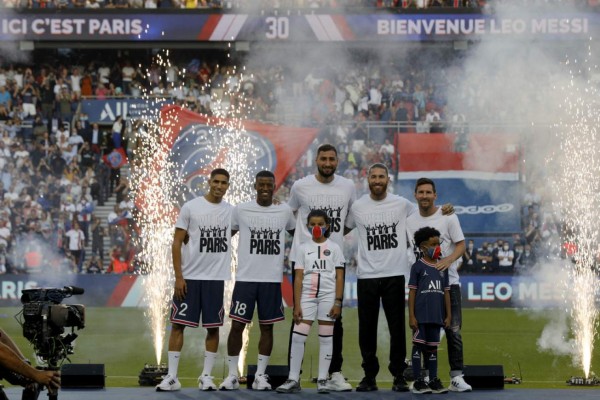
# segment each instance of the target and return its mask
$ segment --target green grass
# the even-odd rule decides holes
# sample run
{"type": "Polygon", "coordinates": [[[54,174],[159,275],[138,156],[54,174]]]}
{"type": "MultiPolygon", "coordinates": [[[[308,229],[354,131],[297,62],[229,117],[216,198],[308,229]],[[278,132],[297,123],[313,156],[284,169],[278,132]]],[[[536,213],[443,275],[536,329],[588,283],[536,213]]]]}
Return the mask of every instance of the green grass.
{"type": "MultiPolygon", "coordinates": [[[[502,364],[506,375],[519,374],[519,363],[523,377],[523,384],[515,387],[532,388],[566,388],[565,380],[572,375],[582,376],[581,369],[573,366],[570,358],[539,351],[536,343],[548,319],[534,315],[530,312],[507,309],[463,309],[463,332],[465,364],[472,365],[502,364]]],[[[141,309],[126,308],[86,308],[86,325],[76,342],[75,354],[70,357],[72,363],[105,363],[108,387],[136,387],[138,376],[145,363],[156,363],[150,332],[141,309]]],[[[193,387],[202,368],[204,341],[204,330],[187,328],[179,373],[184,386],[193,387]]],[[[344,314],[344,373],[354,385],[362,378],[361,361],[358,345],[356,309],[345,309],[344,314]]],[[[0,308],[0,316],[4,318],[0,326],[12,336],[28,357],[33,358],[33,352],[28,342],[22,337],[21,328],[12,317],[20,310],[16,308],[0,308]]],[[[382,387],[391,386],[392,378],[387,370],[389,339],[382,312],[380,318],[379,360],[382,368],[377,380],[382,387]]],[[[287,321],[275,325],[275,346],[270,364],[286,364],[290,314],[288,309],[287,321]]],[[[318,360],[318,345],[315,325],[307,344],[302,378],[307,379],[316,375],[318,360]]],[[[213,372],[218,381],[226,374],[225,357],[226,335],[222,334],[220,356],[213,372]]],[[[255,325],[251,330],[247,364],[255,364],[259,328],[255,325]]],[[[448,368],[446,348],[444,340],[440,348],[440,376],[447,382],[448,368]]],[[[600,364],[600,353],[595,351],[592,362],[592,370],[600,364]]],[[[166,349],[162,361],[166,363],[166,349]]],[[[549,309],[546,314],[557,311],[549,309]]],[[[412,346],[408,343],[407,350],[412,346]]]]}

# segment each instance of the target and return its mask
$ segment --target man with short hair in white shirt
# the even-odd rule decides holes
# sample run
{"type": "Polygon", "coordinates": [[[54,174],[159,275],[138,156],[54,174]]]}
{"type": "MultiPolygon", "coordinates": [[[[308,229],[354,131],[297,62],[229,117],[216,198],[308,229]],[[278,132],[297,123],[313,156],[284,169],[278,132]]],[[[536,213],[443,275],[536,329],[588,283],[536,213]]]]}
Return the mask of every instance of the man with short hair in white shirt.
{"type": "Polygon", "coordinates": [[[186,202],[181,209],[175,227],[175,232],[172,247],[172,256],[175,275],[175,285],[170,319],[172,324],[168,347],[168,372],[160,384],[156,386],[156,391],[175,391],[181,388],[177,375],[180,356],[184,340],[184,326],[198,327],[202,316],[202,326],[206,328],[204,369],[201,376],[210,376],[217,356],[219,340],[219,328],[223,323],[223,305],[224,281],[231,279],[231,214],[233,207],[222,199],[229,186],[229,174],[226,170],[219,168],[212,171],[210,175],[208,192],[203,196],[186,202]]]}
{"type": "Polygon", "coordinates": [[[252,321],[255,305],[257,309],[260,329],[257,368],[252,386],[253,390],[271,390],[266,370],[273,347],[273,324],[284,319],[281,290],[281,284],[284,266],[285,232],[293,233],[295,226],[295,218],[288,204],[273,204],[273,196],[275,188],[275,175],[269,171],[260,171],[255,178],[256,199],[236,206],[232,214],[232,231],[239,231],[238,262],[235,286],[233,291],[229,316],[233,320],[227,342],[229,374],[220,386],[220,390],[235,390],[239,388],[239,356],[243,343],[243,333],[246,325],[252,321]]]}
{"type": "Polygon", "coordinates": [[[357,387],[357,391],[365,392],[378,390],[376,379],[379,369],[377,354],[378,335],[377,331],[380,305],[382,305],[388,324],[390,335],[390,348],[388,369],[394,378],[392,390],[400,392],[409,390],[403,373],[406,368],[405,299],[405,283],[410,271],[408,263],[406,233],[406,223],[408,216],[416,212],[416,206],[404,198],[387,192],[388,185],[390,181],[388,169],[384,164],[376,163],[369,168],[367,177],[370,191],[354,203],[346,222],[347,232],[356,227],[358,235],[357,280],[358,313],[359,323],[359,345],[362,357],[362,365],[365,375],[357,387]]]}
{"type": "MultiPolygon", "coordinates": [[[[306,225],[307,217],[311,210],[322,209],[327,213],[331,221],[331,239],[343,249],[344,224],[350,208],[356,199],[356,191],[353,181],[335,174],[338,164],[338,157],[336,148],[330,144],[324,144],[318,147],[315,161],[317,168],[317,173],[303,178],[295,182],[291,189],[288,204],[296,214],[296,229],[290,253],[290,260],[294,263],[298,261],[298,252],[301,245],[313,239],[306,225]]],[[[335,320],[334,326],[332,359],[329,370],[331,377],[328,381],[328,390],[333,391],[351,391],[352,387],[345,379],[341,372],[342,364],[342,344],[343,336],[342,315],[335,320]]],[[[293,321],[290,332],[290,347],[294,324],[293,321]]]]}
{"type": "Polygon", "coordinates": [[[414,233],[422,227],[433,227],[441,233],[440,237],[442,253],[442,258],[437,261],[436,268],[443,271],[448,269],[451,301],[451,323],[449,328],[445,330],[448,347],[448,356],[450,367],[451,384],[448,390],[456,392],[464,392],[471,391],[472,387],[465,382],[463,376],[463,345],[460,331],[462,323],[461,296],[458,271],[465,249],[464,235],[457,216],[453,214],[448,216],[442,215],[442,209],[434,204],[437,197],[435,184],[430,178],[419,178],[415,186],[415,195],[420,211],[410,216],[407,223],[408,237],[413,247],[412,261],[415,261],[421,257],[421,253],[418,247],[414,243],[414,233]]]}

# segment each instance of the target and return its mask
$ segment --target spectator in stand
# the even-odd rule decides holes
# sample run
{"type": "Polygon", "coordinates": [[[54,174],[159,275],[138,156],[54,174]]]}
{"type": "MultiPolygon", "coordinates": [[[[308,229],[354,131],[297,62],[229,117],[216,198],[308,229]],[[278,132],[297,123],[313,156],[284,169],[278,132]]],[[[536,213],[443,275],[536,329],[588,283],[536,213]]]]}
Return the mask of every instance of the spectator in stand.
{"type": "Polygon", "coordinates": [[[518,261],[523,253],[524,251],[523,245],[520,241],[515,241],[514,244],[514,255],[512,267],[515,272],[518,268],[518,261]]]}
{"type": "Polygon", "coordinates": [[[28,79],[20,93],[22,100],[23,106],[23,110],[25,117],[34,116],[36,115],[36,107],[35,102],[40,96],[39,90],[37,89],[32,76],[32,78],[28,79]]]}
{"type": "Polygon", "coordinates": [[[123,94],[127,95],[131,95],[131,84],[136,75],[136,71],[131,65],[131,63],[128,59],[124,64],[123,68],[121,69],[122,81],[122,88],[123,94]]]}
{"type": "Polygon", "coordinates": [[[42,118],[47,121],[47,126],[50,133],[52,125],[52,120],[54,116],[55,104],[56,99],[53,90],[53,86],[51,81],[49,77],[46,77],[43,82],[40,89],[40,94],[41,110],[42,118]]]}
{"type": "MultiPolygon", "coordinates": [[[[82,76],[79,67],[74,67],[72,70],[72,74],[69,76],[68,80],[69,84],[70,82],[71,92],[73,96],[73,99],[77,100],[81,98],[82,92],[81,84],[82,76]]],[[[86,1],[84,0],[75,0],[78,1],[86,1]]]]}
{"type": "Polygon", "coordinates": [[[90,130],[85,130],[85,134],[83,135],[84,141],[89,143],[91,149],[97,156],[95,161],[98,161],[101,150],[101,146],[103,135],[99,128],[99,126],[97,123],[93,123],[90,130]]]}
{"type": "Polygon", "coordinates": [[[493,250],[493,246],[484,241],[482,244],[482,247],[477,250],[477,256],[476,256],[478,267],[478,272],[485,273],[490,273],[491,271],[492,254],[493,250]]]}
{"type": "Polygon", "coordinates": [[[498,272],[505,273],[513,273],[513,269],[514,251],[510,247],[509,242],[503,242],[502,247],[498,249],[497,253],[498,261],[498,272]]]}
{"type": "Polygon", "coordinates": [[[527,226],[525,229],[525,236],[527,243],[531,244],[537,241],[541,238],[540,231],[539,232],[540,223],[538,213],[532,212],[528,218],[527,226]]]}
{"type": "Polygon", "coordinates": [[[112,211],[108,214],[107,219],[108,224],[111,225],[117,224],[123,221],[125,217],[123,211],[120,209],[119,204],[115,204],[112,211]]]}
{"type": "Polygon", "coordinates": [[[72,121],[73,112],[72,105],[72,96],[69,92],[68,88],[62,86],[60,93],[57,98],[59,114],[59,116],[62,121],[70,124],[72,121]]]}
{"type": "Polygon", "coordinates": [[[85,263],[85,267],[84,269],[87,274],[99,274],[103,273],[103,267],[101,259],[96,255],[92,255],[89,261],[85,263]]]}
{"type": "Polygon", "coordinates": [[[118,149],[122,147],[122,139],[123,121],[123,117],[120,115],[118,115],[115,120],[112,127],[112,139],[113,145],[115,149],[118,149]]]}
{"type": "Polygon", "coordinates": [[[81,167],[85,171],[92,168],[95,162],[95,155],[90,146],[89,142],[83,142],[78,152],[81,167]]]}
{"type": "Polygon", "coordinates": [[[417,133],[430,133],[431,129],[431,127],[430,122],[427,121],[426,116],[425,114],[421,114],[418,121],[417,120],[415,128],[416,132],[417,133]]]}
{"type": "Polygon", "coordinates": [[[0,85],[0,104],[5,106],[7,110],[10,110],[12,106],[12,97],[10,93],[7,89],[6,86],[2,85],[1,87],[0,85]]]}
{"type": "Polygon", "coordinates": [[[104,257],[104,238],[106,235],[106,229],[102,224],[100,219],[96,215],[92,215],[91,231],[92,239],[92,255],[98,256],[103,265],[104,257]]]}
{"type": "Polygon", "coordinates": [[[465,249],[462,259],[462,266],[461,268],[463,273],[473,273],[477,272],[478,268],[477,269],[478,264],[477,259],[477,249],[474,245],[474,240],[469,240],[465,249]]]}
{"type": "Polygon", "coordinates": [[[79,228],[79,223],[75,220],[72,225],[71,229],[66,232],[65,235],[68,239],[68,249],[70,253],[73,257],[75,264],[77,267],[77,272],[81,272],[81,264],[83,260],[83,257],[85,237],[84,232],[79,228]]]}
{"type": "Polygon", "coordinates": [[[425,116],[425,120],[431,124],[435,122],[436,120],[439,121],[441,120],[441,117],[439,113],[435,108],[431,107],[427,112],[425,116]]]}
{"type": "Polygon", "coordinates": [[[68,143],[73,146],[72,150],[77,153],[79,153],[79,150],[84,142],[84,138],[80,135],[79,131],[76,127],[72,127],[71,134],[68,139],[68,143]]]}
{"type": "Polygon", "coordinates": [[[435,116],[437,117],[433,117],[433,121],[430,124],[430,133],[445,133],[446,128],[444,124],[439,117],[435,116]]]}
{"type": "Polygon", "coordinates": [[[122,274],[131,272],[130,268],[132,267],[126,258],[126,254],[124,250],[120,247],[114,247],[111,253],[111,257],[108,268],[107,267],[106,273],[122,274]]]}
{"type": "Polygon", "coordinates": [[[76,206],[77,216],[77,220],[79,225],[81,229],[84,233],[85,239],[85,246],[87,246],[89,242],[90,233],[89,232],[90,221],[94,211],[94,206],[85,196],[81,196],[79,203],[76,206]]]}
{"type": "Polygon", "coordinates": [[[133,221],[133,213],[135,209],[135,205],[133,201],[130,197],[128,193],[127,193],[119,204],[119,208],[122,212],[125,219],[126,218],[127,220],[130,225],[133,221]]]}
{"type": "Polygon", "coordinates": [[[81,89],[81,93],[80,94],[82,98],[89,97],[93,95],[93,81],[92,76],[91,76],[89,71],[86,70],[83,75],[80,82],[81,89]]]}
{"type": "Polygon", "coordinates": [[[528,270],[536,264],[537,258],[535,254],[532,250],[531,244],[527,244],[524,246],[524,250],[518,261],[520,271],[521,270],[528,270]]]}
{"type": "Polygon", "coordinates": [[[97,99],[102,100],[107,98],[110,94],[104,83],[100,82],[97,86],[94,93],[97,98],[97,99]]]}

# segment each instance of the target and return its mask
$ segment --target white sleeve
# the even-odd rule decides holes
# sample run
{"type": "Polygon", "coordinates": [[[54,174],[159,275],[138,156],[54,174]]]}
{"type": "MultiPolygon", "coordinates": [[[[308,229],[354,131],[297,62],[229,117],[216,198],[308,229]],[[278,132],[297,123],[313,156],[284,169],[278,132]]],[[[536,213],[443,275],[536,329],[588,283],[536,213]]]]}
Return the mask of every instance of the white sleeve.
{"type": "Polygon", "coordinates": [[[448,220],[448,230],[451,239],[453,243],[457,243],[465,240],[464,235],[461,228],[460,223],[456,214],[451,215],[447,216],[448,220]]]}

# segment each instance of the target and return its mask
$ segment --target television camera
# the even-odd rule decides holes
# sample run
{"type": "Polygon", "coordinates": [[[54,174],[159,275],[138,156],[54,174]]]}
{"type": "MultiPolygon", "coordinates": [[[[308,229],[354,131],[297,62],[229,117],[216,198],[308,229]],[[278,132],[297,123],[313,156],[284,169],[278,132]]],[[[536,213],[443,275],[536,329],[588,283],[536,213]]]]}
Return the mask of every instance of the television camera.
{"type": "Polygon", "coordinates": [[[83,305],[71,305],[61,304],[62,300],[73,295],[79,295],[84,293],[84,289],[67,285],[63,289],[55,288],[42,288],[22,290],[21,301],[24,309],[16,316],[23,329],[23,335],[33,346],[36,356],[47,363],[48,369],[57,370],[64,359],[67,359],[69,354],[73,354],[73,341],[77,338],[76,329],[83,329],[85,325],[85,309],[83,305]],[[71,328],[69,333],[65,333],[65,328],[71,328]]]}

